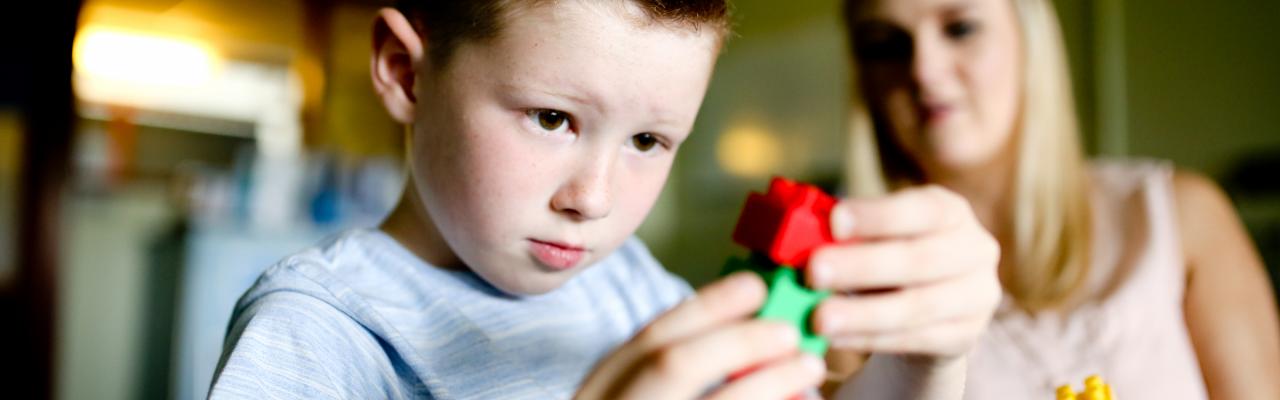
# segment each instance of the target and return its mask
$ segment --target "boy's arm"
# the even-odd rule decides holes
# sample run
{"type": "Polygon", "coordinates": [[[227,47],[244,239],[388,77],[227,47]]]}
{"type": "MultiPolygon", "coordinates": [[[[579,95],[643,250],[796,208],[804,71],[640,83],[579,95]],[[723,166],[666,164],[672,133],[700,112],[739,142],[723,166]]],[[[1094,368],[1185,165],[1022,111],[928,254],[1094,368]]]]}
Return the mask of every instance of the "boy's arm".
{"type": "Polygon", "coordinates": [[[238,315],[228,333],[226,346],[209,394],[210,399],[271,398],[343,399],[348,398],[409,398],[411,394],[402,393],[395,381],[395,369],[375,337],[345,314],[319,299],[295,292],[276,292],[260,298],[238,315]]]}
{"type": "Polygon", "coordinates": [[[836,392],[834,399],[845,400],[906,399],[910,400],[959,399],[963,396],[966,373],[967,357],[963,356],[943,360],[930,357],[917,357],[882,354],[876,354],[869,357],[862,369],[836,392]]]}

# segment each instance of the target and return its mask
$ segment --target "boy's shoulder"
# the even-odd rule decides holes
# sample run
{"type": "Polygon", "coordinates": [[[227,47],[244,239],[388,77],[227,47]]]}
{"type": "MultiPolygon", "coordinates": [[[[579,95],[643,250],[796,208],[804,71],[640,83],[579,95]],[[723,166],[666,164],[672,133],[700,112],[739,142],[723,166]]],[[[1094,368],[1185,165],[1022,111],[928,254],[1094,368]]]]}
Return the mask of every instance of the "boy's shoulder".
{"type": "Polygon", "coordinates": [[[347,300],[353,300],[352,288],[386,282],[404,282],[391,276],[396,274],[396,265],[386,262],[387,255],[381,253],[375,235],[377,231],[363,230],[351,230],[331,237],[318,244],[287,257],[267,268],[240,300],[237,310],[273,294],[285,292],[304,295],[329,303],[339,309],[348,308],[347,300]]]}
{"type": "MultiPolygon", "coordinates": [[[[286,258],[265,270],[258,280],[241,299],[237,311],[263,297],[282,292],[307,295],[343,310],[372,297],[382,304],[402,307],[416,307],[440,297],[469,292],[492,296],[504,296],[499,291],[471,272],[444,270],[423,262],[385,233],[372,229],[359,229],[344,232],[286,258]]],[[[565,287],[587,287],[591,292],[614,291],[634,294],[637,288],[643,287],[649,290],[639,294],[667,303],[686,297],[692,291],[685,281],[669,272],[658,262],[640,239],[631,236],[610,255],[569,282],[565,287]]]]}
{"type": "Polygon", "coordinates": [[[248,393],[280,395],[284,398],[311,397],[361,397],[376,393],[385,398],[430,398],[418,379],[403,374],[403,359],[382,350],[383,333],[390,328],[344,280],[361,275],[343,269],[359,268],[360,232],[348,232],[289,257],[268,268],[236,304],[228,327],[226,341],[210,395],[214,398],[258,397],[248,393]]]}
{"type": "MultiPolygon", "coordinates": [[[[478,391],[475,397],[503,397],[531,390],[543,394],[569,391],[580,375],[601,355],[691,292],[686,282],[664,270],[641,241],[631,237],[612,254],[553,292],[529,299],[504,295],[472,273],[434,268],[415,257],[386,234],[375,230],[349,231],[285,259],[268,269],[238,303],[228,334],[227,350],[231,352],[242,334],[252,337],[295,331],[331,338],[333,331],[351,332],[339,341],[366,353],[389,352],[367,360],[365,369],[409,374],[395,387],[410,393],[422,390],[455,393],[478,391]],[[580,347],[572,358],[552,351],[568,337],[580,347]],[[540,360],[541,369],[532,367],[533,360],[540,360]],[[258,332],[248,325],[257,319],[258,332]],[[400,366],[387,368],[392,360],[400,366]],[[285,324],[261,325],[273,321],[285,324]]],[[[326,345],[327,351],[355,351],[326,345]]],[[[264,354],[279,346],[272,344],[259,352],[264,354]]]]}
{"type": "MultiPolygon", "coordinates": [[[[388,235],[376,229],[357,229],[335,235],[316,245],[286,258],[266,269],[256,282],[241,298],[236,309],[236,313],[265,297],[284,292],[304,295],[330,305],[365,323],[362,313],[386,308],[407,309],[420,309],[442,299],[457,299],[475,296],[490,297],[509,297],[472,272],[449,270],[435,267],[422,261],[388,235]]],[[[691,294],[692,290],[685,281],[666,270],[639,238],[630,237],[612,253],[553,292],[580,291],[605,296],[612,294],[627,297],[621,301],[648,303],[648,307],[665,308],[691,294]]]]}
{"type": "Polygon", "coordinates": [[[612,254],[590,270],[583,272],[586,283],[594,285],[601,282],[624,283],[615,289],[633,291],[643,287],[650,292],[643,295],[669,306],[693,293],[691,287],[681,278],[666,270],[639,238],[630,237],[612,254]]]}

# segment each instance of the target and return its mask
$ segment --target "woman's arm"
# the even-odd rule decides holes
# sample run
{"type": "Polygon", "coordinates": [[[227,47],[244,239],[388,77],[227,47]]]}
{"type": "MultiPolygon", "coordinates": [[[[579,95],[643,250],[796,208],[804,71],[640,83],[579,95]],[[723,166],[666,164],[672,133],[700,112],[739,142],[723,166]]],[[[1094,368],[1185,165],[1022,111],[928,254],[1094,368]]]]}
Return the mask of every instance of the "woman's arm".
{"type": "Polygon", "coordinates": [[[1264,266],[1238,218],[1229,200],[1217,185],[1203,176],[1178,171],[1173,180],[1183,246],[1188,272],[1184,309],[1186,321],[1210,397],[1214,399],[1280,399],[1280,327],[1275,301],[1264,266]]]}

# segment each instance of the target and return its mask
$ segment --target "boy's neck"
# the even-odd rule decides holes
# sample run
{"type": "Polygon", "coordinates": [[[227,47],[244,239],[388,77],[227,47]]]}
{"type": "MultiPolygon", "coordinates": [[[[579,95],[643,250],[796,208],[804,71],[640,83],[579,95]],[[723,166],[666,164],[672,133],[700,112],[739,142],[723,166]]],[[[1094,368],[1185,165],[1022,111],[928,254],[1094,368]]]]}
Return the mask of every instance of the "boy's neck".
{"type": "Polygon", "coordinates": [[[410,180],[396,206],[381,224],[379,228],[419,258],[428,264],[442,269],[455,270],[465,269],[456,255],[443,239],[429,215],[423,207],[415,185],[410,180]]]}

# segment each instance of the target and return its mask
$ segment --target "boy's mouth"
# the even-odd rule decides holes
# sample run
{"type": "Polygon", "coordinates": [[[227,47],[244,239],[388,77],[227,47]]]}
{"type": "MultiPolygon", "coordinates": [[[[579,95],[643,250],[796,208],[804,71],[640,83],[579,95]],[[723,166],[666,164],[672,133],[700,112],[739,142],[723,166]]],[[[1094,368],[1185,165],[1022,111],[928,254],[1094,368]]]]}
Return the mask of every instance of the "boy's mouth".
{"type": "Polygon", "coordinates": [[[581,247],[564,243],[545,241],[534,239],[529,239],[530,243],[530,252],[540,263],[557,271],[570,269],[579,263],[585,254],[585,249],[581,247]]]}

